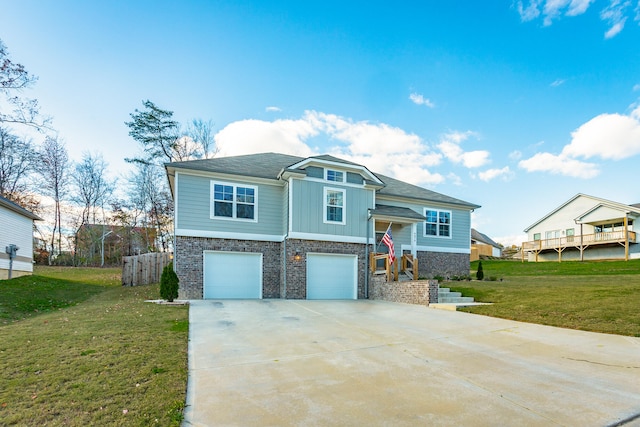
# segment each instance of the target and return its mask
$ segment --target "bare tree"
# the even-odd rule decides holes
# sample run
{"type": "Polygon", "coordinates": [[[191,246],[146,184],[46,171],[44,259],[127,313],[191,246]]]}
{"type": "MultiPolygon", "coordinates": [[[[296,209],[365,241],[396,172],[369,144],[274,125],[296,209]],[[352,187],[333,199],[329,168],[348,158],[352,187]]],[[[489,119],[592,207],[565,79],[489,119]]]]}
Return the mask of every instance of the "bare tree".
{"type": "Polygon", "coordinates": [[[75,165],[75,169],[71,178],[74,185],[74,196],[70,199],[82,208],[81,221],[81,225],[91,222],[96,224],[96,217],[97,213],[103,210],[114,190],[115,182],[111,180],[106,176],[107,168],[107,164],[101,154],[95,155],[88,153],[84,153],[81,162],[75,165]]]}
{"type": "Polygon", "coordinates": [[[55,252],[56,230],[57,232],[58,254],[62,252],[61,207],[61,201],[67,196],[69,178],[68,174],[69,164],[68,154],[63,142],[59,141],[58,138],[47,137],[43,143],[39,155],[39,164],[38,171],[43,179],[40,187],[44,194],[50,196],[54,201],[54,221],[51,239],[51,256],[55,252]]]}
{"type": "Polygon", "coordinates": [[[195,147],[195,155],[191,158],[200,158],[207,159],[212,158],[217,154],[218,150],[215,143],[213,128],[214,125],[212,120],[205,121],[201,119],[194,119],[187,125],[184,136],[189,137],[195,147]]]}
{"type": "Polygon", "coordinates": [[[173,204],[168,188],[162,175],[163,171],[154,165],[137,163],[135,172],[129,176],[129,197],[130,205],[140,213],[141,225],[145,228],[154,228],[159,245],[153,241],[151,249],[155,249],[159,246],[163,252],[168,250],[169,246],[171,231],[173,204]]]}
{"type": "Polygon", "coordinates": [[[15,201],[26,193],[28,186],[28,175],[32,168],[35,157],[35,151],[30,140],[26,139],[22,139],[10,133],[8,129],[4,127],[0,127],[0,195],[15,201]]]}
{"type": "Polygon", "coordinates": [[[23,65],[15,62],[11,59],[4,43],[0,39],[0,95],[3,95],[3,105],[0,105],[3,109],[6,105],[8,111],[4,111],[0,110],[0,123],[17,124],[25,125],[39,129],[48,129],[50,119],[41,117],[37,100],[22,97],[18,95],[22,90],[31,87],[38,79],[28,72],[23,65]]]}

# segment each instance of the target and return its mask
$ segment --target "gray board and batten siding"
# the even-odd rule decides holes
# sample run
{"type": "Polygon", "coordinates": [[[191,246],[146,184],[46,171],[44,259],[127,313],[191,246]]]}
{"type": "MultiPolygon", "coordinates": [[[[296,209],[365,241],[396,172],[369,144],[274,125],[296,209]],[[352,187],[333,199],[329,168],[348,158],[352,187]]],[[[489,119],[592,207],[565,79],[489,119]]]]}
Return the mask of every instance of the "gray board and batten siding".
{"type": "Polygon", "coordinates": [[[295,179],[292,182],[292,232],[355,237],[366,238],[367,210],[373,206],[373,190],[343,185],[339,183],[311,181],[295,179]],[[325,188],[345,190],[345,205],[343,209],[344,220],[345,224],[324,223],[324,192],[325,188]]]}
{"type": "Polygon", "coordinates": [[[283,213],[284,187],[277,182],[272,185],[261,183],[250,183],[226,179],[220,179],[181,172],[176,174],[178,201],[176,205],[176,230],[196,230],[210,232],[215,231],[222,232],[280,236],[284,234],[282,217],[283,213]],[[257,221],[212,218],[211,211],[211,202],[212,198],[211,189],[212,182],[222,182],[242,186],[257,187],[257,221]]]}

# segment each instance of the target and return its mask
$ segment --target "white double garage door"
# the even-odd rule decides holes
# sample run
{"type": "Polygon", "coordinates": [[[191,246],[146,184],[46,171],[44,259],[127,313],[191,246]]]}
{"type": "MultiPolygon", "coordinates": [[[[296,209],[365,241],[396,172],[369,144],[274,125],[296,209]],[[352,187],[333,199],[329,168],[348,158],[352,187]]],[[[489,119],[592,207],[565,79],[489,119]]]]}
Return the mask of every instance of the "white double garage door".
{"type": "MultiPolygon", "coordinates": [[[[262,299],[263,257],[261,253],[210,251],[204,251],[204,299],[262,299]]],[[[307,299],[357,299],[357,255],[307,253],[306,291],[307,299]]]]}

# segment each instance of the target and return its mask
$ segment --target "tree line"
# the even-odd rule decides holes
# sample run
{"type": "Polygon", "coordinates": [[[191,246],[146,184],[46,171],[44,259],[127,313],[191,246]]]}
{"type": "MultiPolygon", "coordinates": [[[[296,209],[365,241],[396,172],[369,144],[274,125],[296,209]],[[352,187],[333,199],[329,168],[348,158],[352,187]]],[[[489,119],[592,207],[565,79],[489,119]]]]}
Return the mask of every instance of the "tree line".
{"type": "Polygon", "coordinates": [[[48,264],[91,265],[118,264],[123,256],[154,251],[171,250],[173,205],[163,165],[167,162],[212,158],[216,153],[212,120],[195,119],[184,126],[174,120],[172,111],[162,109],[149,100],[142,101],[142,107],[130,114],[131,120],[123,124],[128,127],[130,136],[138,143],[139,151],[134,157],[124,159],[131,165],[131,171],[126,175],[115,178],[110,175],[107,163],[100,152],[83,152],[80,161],[71,161],[64,141],[53,127],[51,118],[41,113],[38,101],[24,96],[23,91],[34,86],[38,80],[25,67],[11,58],[5,44],[0,39],[0,195],[46,219],[35,223],[37,241],[35,259],[48,264]],[[29,128],[35,136],[21,136],[29,128]],[[45,198],[52,203],[42,203],[45,198]]]}

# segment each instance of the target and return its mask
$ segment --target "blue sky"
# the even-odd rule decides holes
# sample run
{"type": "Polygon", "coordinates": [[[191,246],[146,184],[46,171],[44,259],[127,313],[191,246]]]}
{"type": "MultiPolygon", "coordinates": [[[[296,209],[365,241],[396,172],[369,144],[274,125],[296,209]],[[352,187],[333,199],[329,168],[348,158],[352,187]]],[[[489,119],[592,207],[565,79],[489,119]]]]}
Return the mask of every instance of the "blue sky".
{"type": "Polygon", "coordinates": [[[636,185],[640,146],[640,1],[598,0],[351,2],[308,2],[110,1],[106,2],[23,0],[3,3],[0,18],[0,35],[14,59],[40,78],[35,87],[24,94],[38,99],[76,160],[87,150],[104,155],[116,176],[127,168],[122,158],[133,156],[138,150],[124,123],[145,98],[174,113],[183,124],[194,118],[213,119],[221,156],[269,151],[303,155],[328,153],[365,164],[371,169],[483,206],[473,214],[473,226],[505,245],[522,241],[524,228],[577,193],[584,193],[625,203],[640,203],[640,191],[636,185]]]}

